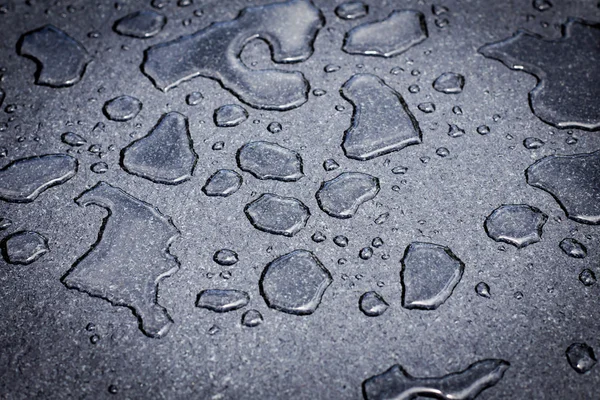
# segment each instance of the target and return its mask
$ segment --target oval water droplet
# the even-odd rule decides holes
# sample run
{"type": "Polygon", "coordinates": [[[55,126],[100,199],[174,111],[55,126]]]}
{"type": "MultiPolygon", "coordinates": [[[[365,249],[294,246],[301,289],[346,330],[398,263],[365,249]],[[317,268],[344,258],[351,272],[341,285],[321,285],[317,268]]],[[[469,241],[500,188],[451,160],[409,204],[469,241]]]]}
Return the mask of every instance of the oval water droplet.
{"type": "Polygon", "coordinates": [[[224,266],[229,266],[233,265],[237,263],[239,259],[238,255],[235,251],[228,249],[221,249],[214,253],[213,260],[218,264],[224,266]]]}
{"type": "Polygon", "coordinates": [[[360,297],[359,302],[359,308],[366,316],[373,317],[379,316],[383,314],[388,309],[389,305],[384,299],[381,295],[374,291],[370,291],[365,293],[360,297]]]}

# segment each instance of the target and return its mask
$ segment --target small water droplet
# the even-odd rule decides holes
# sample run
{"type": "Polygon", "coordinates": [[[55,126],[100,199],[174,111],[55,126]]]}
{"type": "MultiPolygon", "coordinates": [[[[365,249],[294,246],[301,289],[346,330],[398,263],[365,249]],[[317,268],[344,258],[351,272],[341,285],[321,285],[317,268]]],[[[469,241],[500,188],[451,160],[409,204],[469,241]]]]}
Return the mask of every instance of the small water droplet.
{"type": "Polygon", "coordinates": [[[329,64],[324,67],[324,71],[327,73],[331,73],[339,71],[341,68],[339,65],[329,64]]]}
{"type": "Polygon", "coordinates": [[[267,126],[267,130],[271,133],[275,134],[281,132],[282,130],[282,125],[278,122],[272,122],[267,126]]]}
{"type": "Polygon", "coordinates": [[[239,259],[238,255],[235,251],[228,249],[222,249],[215,252],[213,256],[213,260],[218,264],[224,266],[229,266],[233,265],[237,263],[239,259]]]}
{"type": "Polygon", "coordinates": [[[440,157],[444,158],[448,156],[450,153],[448,149],[444,147],[441,147],[436,150],[436,154],[440,157]]]}
{"type": "Polygon", "coordinates": [[[313,91],[313,95],[319,97],[324,95],[327,94],[327,91],[323,89],[314,89],[313,91]]]}
{"type": "Polygon", "coordinates": [[[331,171],[335,170],[339,168],[339,164],[333,159],[328,159],[323,162],[323,167],[325,171],[331,171]]]}
{"type": "Polygon", "coordinates": [[[76,147],[84,145],[87,143],[86,139],[81,136],[81,135],[71,132],[66,132],[61,135],[61,138],[62,142],[70,146],[76,147]]]}
{"type": "Polygon", "coordinates": [[[449,128],[448,133],[447,131],[448,136],[455,138],[462,136],[465,134],[465,130],[454,124],[448,124],[449,128]]]}
{"type": "Polygon", "coordinates": [[[373,317],[379,316],[385,313],[389,306],[382,296],[376,292],[371,291],[365,293],[360,297],[359,302],[359,308],[366,316],[373,317]]]}
{"type": "Polygon", "coordinates": [[[333,241],[337,246],[341,247],[345,247],[347,246],[349,241],[347,237],[342,235],[338,235],[334,237],[333,241]]]}
{"type": "Polygon", "coordinates": [[[426,103],[421,103],[418,105],[418,109],[424,113],[430,113],[434,112],[436,108],[434,103],[428,102],[426,103]]]}
{"type": "Polygon", "coordinates": [[[463,113],[462,108],[458,106],[455,106],[452,108],[452,112],[456,115],[462,115],[463,113]]]}
{"type": "Polygon", "coordinates": [[[584,343],[573,343],[567,348],[566,352],[566,356],[569,364],[577,373],[581,374],[585,374],[589,372],[595,365],[597,361],[593,348],[588,345],[584,343]]]}
{"type": "Polygon", "coordinates": [[[398,167],[394,167],[391,171],[392,173],[398,175],[396,174],[404,175],[408,171],[408,167],[400,166],[396,166],[398,167]]]}
{"type": "Polygon", "coordinates": [[[216,325],[212,325],[208,330],[208,334],[212,336],[213,336],[219,333],[222,330],[216,325]]]}
{"type": "Polygon", "coordinates": [[[596,284],[597,280],[595,274],[592,270],[586,268],[582,270],[579,276],[579,280],[581,281],[584,286],[591,286],[595,284],[596,284]]]}
{"type": "Polygon", "coordinates": [[[311,238],[315,243],[319,243],[323,242],[327,239],[325,235],[320,231],[316,231],[311,237],[311,238]]]}
{"type": "Polygon", "coordinates": [[[408,90],[410,91],[408,92],[415,94],[420,92],[420,87],[418,85],[414,84],[414,85],[409,86],[408,90]]]}
{"type": "Polygon", "coordinates": [[[113,395],[118,393],[118,387],[116,385],[112,384],[108,386],[108,392],[113,395]]]}
{"type": "Polygon", "coordinates": [[[475,289],[476,293],[480,296],[486,298],[490,298],[491,296],[490,289],[489,285],[484,282],[480,282],[476,285],[475,289]]]}
{"type": "Polygon", "coordinates": [[[96,334],[95,334],[91,336],[90,335],[90,340],[91,344],[96,344],[100,340],[100,336],[96,334]]]}
{"type": "Polygon", "coordinates": [[[372,257],[373,253],[373,249],[369,247],[364,247],[366,248],[362,248],[359,253],[359,257],[364,260],[368,260],[372,257]]]}
{"type": "Polygon", "coordinates": [[[529,150],[541,148],[545,143],[545,142],[538,138],[533,137],[529,137],[525,139],[524,138],[523,144],[526,149],[531,149],[529,150]]]}
{"type": "Polygon", "coordinates": [[[384,242],[383,241],[380,237],[375,237],[372,241],[371,245],[375,248],[379,248],[379,247],[383,246],[384,242]]]}
{"type": "Polygon", "coordinates": [[[217,151],[223,150],[225,146],[225,143],[222,141],[216,141],[212,146],[212,150],[217,151]]]}
{"type": "Polygon", "coordinates": [[[486,135],[490,133],[490,128],[486,125],[479,125],[481,126],[477,127],[477,132],[481,135],[486,135]]]}
{"type": "Polygon", "coordinates": [[[390,70],[390,74],[394,75],[398,75],[402,72],[404,72],[404,69],[398,66],[395,67],[394,67],[390,70]]]}
{"type": "Polygon", "coordinates": [[[191,93],[186,96],[186,103],[190,106],[195,106],[201,103],[204,98],[203,94],[200,92],[196,91],[191,93]]]}
{"type": "Polygon", "coordinates": [[[516,291],[514,294],[514,298],[518,300],[521,300],[523,297],[523,293],[519,291],[516,291]]]}
{"type": "Polygon", "coordinates": [[[96,173],[97,174],[103,174],[107,172],[109,168],[106,162],[98,162],[93,164],[92,164],[90,168],[92,172],[96,173]]]}
{"type": "Polygon", "coordinates": [[[263,317],[261,313],[259,311],[255,310],[247,310],[242,316],[241,322],[243,326],[250,327],[255,327],[263,323],[263,317]]]}

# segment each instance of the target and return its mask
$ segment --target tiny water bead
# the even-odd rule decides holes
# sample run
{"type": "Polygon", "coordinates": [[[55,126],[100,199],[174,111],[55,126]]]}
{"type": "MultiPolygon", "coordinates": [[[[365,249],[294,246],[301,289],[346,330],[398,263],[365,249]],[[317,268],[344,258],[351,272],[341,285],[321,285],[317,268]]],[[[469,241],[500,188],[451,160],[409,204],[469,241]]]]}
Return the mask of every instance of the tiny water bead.
{"type": "Polygon", "coordinates": [[[333,64],[329,64],[324,67],[324,71],[327,73],[331,73],[339,71],[342,68],[338,65],[333,64]]]}
{"type": "Polygon", "coordinates": [[[408,89],[410,93],[415,94],[420,92],[420,87],[418,85],[414,84],[409,86],[408,89]]]}
{"type": "Polygon", "coordinates": [[[565,238],[560,242],[559,246],[564,253],[569,256],[575,258],[585,258],[587,255],[587,248],[580,242],[573,238],[565,238]]]}
{"type": "Polygon", "coordinates": [[[390,70],[390,74],[394,75],[398,75],[402,72],[404,72],[404,69],[398,66],[395,67],[394,67],[390,70]]]}
{"type": "Polygon", "coordinates": [[[587,269],[583,269],[579,275],[579,279],[584,286],[592,286],[597,283],[597,279],[595,274],[592,270],[585,268],[587,269]]]}
{"type": "Polygon", "coordinates": [[[239,260],[238,254],[234,251],[229,249],[222,249],[217,251],[213,255],[213,260],[218,264],[224,266],[230,266],[236,264],[239,260]]]}
{"type": "Polygon", "coordinates": [[[313,93],[314,96],[319,97],[323,96],[328,93],[327,92],[327,91],[323,89],[314,89],[312,93],[313,93]]]}
{"type": "Polygon", "coordinates": [[[391,171],[392,173],[398,175],[396,174],[404,175],[408,171],[408,167],[400,166],[396,166],[398,167],[394,167],[391,171]]]}
{"type": "Polygon", "coordinates": [[[359,300],[359,308],[366,316],[373,317],[382,316],[389,307],[389,305],[379,293],[372,291],[364,293],[359,300]]]}
{"type": "Polygon", "coordinates": [[[223,150],[225,146],[225,143],[222,141],[216,141],[212,146],[212,150],[217,151],[223,150]]]}
{"type": "Polygon", "coordinates": [[[386,222],[390,215],[391,214],[387,212],[379,215],[375,220],[375,224],[380,225],[384,224],[386,222]]]}
{"type": "Polygon", "coordinates": [[[71,132],[66,132],[61,135],[61,141],[66,144],[73,147],[77,147],[85,145],[87,142],[85,138],[78,134],[71,132]]]}
{"type": "Polygon", "coordinates": [[[452,112],[456,115],[462,115],[463,113],[462,108],[459,106],[455,106],[452,108],[452,112]]]}

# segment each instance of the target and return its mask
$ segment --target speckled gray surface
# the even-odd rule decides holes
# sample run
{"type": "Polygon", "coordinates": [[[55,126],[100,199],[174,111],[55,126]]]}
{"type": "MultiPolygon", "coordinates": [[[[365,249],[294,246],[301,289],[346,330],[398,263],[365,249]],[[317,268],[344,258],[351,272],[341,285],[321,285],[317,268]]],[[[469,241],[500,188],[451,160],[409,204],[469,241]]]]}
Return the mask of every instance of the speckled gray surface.
{"type": "MultiPolygon", "coordinates": [[[[234,1],[153,1],[114,2],[1,0],[0,87],[6,93],[0,113],[0,147],[6,150],[0,168],[19,158],[67,152],[79,161],[78,174],[27,203],[0,202],[0,216],[13,222],[0,235],[0,240],[17,231],[35,231],[47,238],[49,251],[27,266],[0,261],[0,398],[39,398],[362,399],[361,382],[398,364],[415,377],[436,377],[463,370],[479,360],[500,359],[511,363],[500,381],[480,394],[479,399],[592,399],[598,397],[599,367],[579,375],[569,364],[565,352],[572,343],[584,343],[600,351],[599,285],[584,286],[578,277],[584,268],[600,274],[600,227],[570,220],[551,194],[527,184],[525,170],[543,156],[589,153],[600,149],[600,132],[555,128],[532,114],[527,95],[536,85],[536,77],[510,68],[477,52],[483,45],[509,38],[521,27],[551,40],[561,37],[560,26],[570,17],[600,22],[597,1],[554,1],[551,8],[539,12],[530,1],[368,1],[368,15],[354,20],[340,19],[333,11],[342,1],[313,0],[325,19],[308,60],[287,64],[273,64],[265,41],[249,41],[240,57],[252,69],[275,68],[301,72],[310,85],[307,102],[286,112],[261,110],[244,103],[213,80],[197,76],[164,93],[140,70],[146,48],[196,32],[214,22],[232,20],[243,7],[268,4],[270,0],[234,1]],[[174,322],[161,338],[146,337],[130,309],[67,287],[60,280],[96,241],[107,211],[94,205],[81,207],[73,200],[102,180],[159,209],[180,231],[168,250],[179,262],[179,270],[159,282],[158,301],[174,322]],[[363,162],[347,158],[341,146],[345,131],[351,126],[353,106],[340,95],[341,86],[356,73],[375,74],[401,95],[422,129],[422,142],[363,162]],[[163,115],[175,111],[187,116],[197,162],[190,178],[179,184],[160,184],[126,172],[120,165],[121,149],[149,133],[163,115]],[[312,315],[295,315],[270,308],[261,296],[259,280],[266,264],[297,249],[310,250],[333,277],[312,315]],[[448,247],[465,265],[464,274],[447,300],[434,310],[402,308],[401,261],[408,244],[425,241],[448,247]],[[80,81],[62,89],[35,84],[36,63],[16,53],[20,36],[50,23],[84,46],[91,59],[80,81]],[[429,38],[391,58],[347,54],[341,50],[346,32],[357,25],[382,20],[394,10],[419,10],[425,17],[429,38]],[[374,199],[364,202],[352,218],[335,218],[322,211],[314,196],[322,183],[344,172],[361,172],[379,178],[380,190],[374,199]],[[549,216],[539,242],[520,248],[492,240],[483,228],[486,217],[502,204],[528,204],[549,216]],[[236,150],[252,141],[271,141],[300,154],[304,177],[294,182],[259,179],[237,167],[236,150]],[[298,199],[311,211],[306,226],[289,238],[254,229],[243,208],[265,192],[298,199]],[[136,39],[113,32],[114,22],[139,10],[153,10],[167,17],[166,27],[149,39],[136,39]],[[219,314],[195,305],[198,293],[208,289],[236,289],[250,294],[248,307],[219,314]],[[204,195],[201,187],[219,169],[233,169],[244,177],[240,190],[226,197],[204,195]],[[138,115],[126,122],[109,121],[103,112],[104,103],[123,94],[137,98],[144,104],[138,115]],[[247,110],[249,118],[235,127],[216,127],[213,121],[214,110],[226,104],[239,104],[247,110]],[[358,308],[361,295],[374,290],[390,305],[381,316],[369,317],[358,308]],[[434,80],[447,71],[466,77],[460,94],[445,94],[432,89],[434,80]],[[585,258],[568,257],[558,243],[572,237],[588,248],[585,258]],[[219,249],[235,250],[240,261],[223,267],[212,260],[219,249]],[[253,328],[242,324],[242,313],[258,309],[265,321],[253,328]],[[66,131],[85,137],[87,144],[75,148],[60,141],[66,131]],[[378,236],[384,241],[366,261],[358,253],[378,236]],[[480,281],[490,286],[491,298],[480,297],[474,289],[480,281]],[[530,136],[546,142],[539,148],[527,149],[522,142],[530,136]],[[104,174],[93,173],[90,166],[101,161],[109,166],[104,174]],[[198,104],[191,106],[185,98],[195,91],[203,94],[198,104]],[[465,130],[461,137],[448,136],[449,123],[465,130]],[[337,235],[347,236],[349,244],[341,248],[331,241],[337,235]],[[322,164],[332,158],[341,166],[327,173],[322,164]],[[435,103],[431,114],[418,110],[419,103],[435,103]],[[328,238],[320,243],[310,238],[317,230],[328,238]],[[405,174],[391,173],[398,166],[408,167],[405,174]],[[325,73],[326,65],[340,66],[335,72],[325,73]],[[266,129],[271,122],[279,122],[282,129],[266,129]],[[488,135],[477,133],[482,124],[489,128],[488,135]]],[[[134,271],[145,271],[134,256],[145,249],[164,250],[166,242],[132,244],[136,237],[110,238],[134,271]]],[[[597,97],[593,103],[564,102],[571,107],[589,107],[586,118],[599,110],[597,97]]],[[[593,170],[588,170],[591,199],[599,197],[593,170]]],[[[591,47],[588,60],[599,66],[600,51],[591,47]]],[[[597,74],[587,77],[591,91],[598,90],[597,74]]],[[[111,214],[114,223],[136,220],[111,214]]],[[[385,126],[387,110],[379,109],[381,125],[385,126]]],[[[570,63],[554,54],[557,66],[570,63]]]]}

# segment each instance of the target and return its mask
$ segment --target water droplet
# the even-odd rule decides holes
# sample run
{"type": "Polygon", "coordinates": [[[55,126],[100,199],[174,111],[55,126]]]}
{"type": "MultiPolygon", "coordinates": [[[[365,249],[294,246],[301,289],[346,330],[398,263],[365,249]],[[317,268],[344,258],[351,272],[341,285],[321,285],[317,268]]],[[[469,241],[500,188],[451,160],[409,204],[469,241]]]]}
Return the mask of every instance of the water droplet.
{"type": "Polygon", "coordinates": [[[450,137],[456,138],[464,135],[465,133],[464,129],[461,128],[454,124],[447,124],[449,125],[449,129],[447,133],[450,137]]]}
{"type": "Polygon", "coordinates": [[[324,161],[323,166],[324,170],[329,172],[335,170],[339,168],[339,164],[333,159],[328,159],[324,161]]]}
{"type": "Polygon", "coordinates": [[[149,38],[154,36],[161,31],[167,22],[167,18],[165,16],[154,11],[137,11],[126,16],[118,20],[114,25],[114,30],[119,34],[136,38],[149,38]]]}
{"type": "Polygon", "coordinates": [[[373,317],[379,316],[383,314],[388,309],[389,305],[384,299],[381,295],[374,291],[370,291],[365,293],[360,297],[359,302],[359,308],[366,316],[373,317]]]}
{"type": "Polygon", "coordinates": [[[247,310],[242,316],[241,322],[243,326],[250,327],[255,327],[263,323],[263,317],[261,313],[259,311],[255,310],[247,310]]]}
{"type": "Polygon", "coordinates": [[[573,145],[577,143],[578,141],[579,140],[575,137],[567,137],[569,138],[565,139],[565,143],[569,145],[573,145]]]}
{"type": "Polygon", "coordinates": [[[440,377],[417,378],[411,375],[401,366],[397,364],[381,374],[373,376],[363,382],[363,392],[366,400],[381,399],[407,399],[433,395],[437,396],[441,399],[474,399],[484,390],[499,382],[510,365],[507,361],[496,359],[485,359],[470,365],[467,369],[440,377]]]}
{"type": "Polygon", "coordinates": [[[249,40],[259,37],[268,42],[273,61],[279,63],[289,63],[303,61],[309,58],[313,52],[313,42],[324,21],[322,13],[310,1],[287,1],[263,6],[245,8],[233,21],[213,23],[193,34],[153,46],[146,50],[146,55],[142,68],[143,72],[150,78],[158,89],[166,91],[184,81],[201,76],[219,81],[224,88],[231,91],[243,102],[257,108],[276,110],[286,110],[300,106],[308,100],[309,83],[301,72],[277,69],[254,70],[247,67],[238,57],[249,40]]]}
{"type": "Polygon", "coordinates": [[[449,10],[447,7],[439,5],[432,5],[432,13],[437,16],[447,13],[449,10]]]}
{"type": "Polygon", "coordinates": [[[420,92],[420,87],[417,85],[415,84],[408,87],[409,92],[415,94],[420,92]]]}
{"type": "Polygon", "coordinates": [[[443,158],[447,157],[450,153],[448,149],[444,147],[441,147],[436,150],[436,155],[443,158]]]}
{"type": "Polygon", "coordinates": [[[186,96],[186,103],[190,106],[195,106],[199,104],[203,101],[204,97],[202,93],[197,91],[194,91],[186,96]]]}
{"type": "Polygon", "coordinates": [[[349,1],[339,5],[335,9],[335,14],[340,18],[346,20],[352,20],[361,18],[367,16],[369,10],[369,6],[361,1],[349,1]]]}
{"type": "Polygon", "coordinates": [[[78,163],[76,159],[68,155],[62,154],[50,154],[45,155],[19,159],[12,162],[0,169],[0,199],[5,201],[12,202],[25,203],[34,201],[38,196],[50,187],[60,185],[68,181],[76,174],[78,167],[78,163]]]}
{"type": "Polygon", "coordinates": [[[133,310],[134,314],[138,319],[141,330],[150,337],[162,337],[167,333],[173,322],[166,309],[160,305],[156,294],[160,281],[174,274],[179,268],[179,262],[169,252],[170,245],[180,234],[169,217],[164,215],[152,205],[137,199],[123,191],[104,182],[98,184],[82,193],[75,201],[81,206],[96,205],[108,211],[97,240],[84,255],[77,260],[61,280],[67,288],[79,290],[92,296],[108,300],[113,306],[125,306],[133,310]]]}
{"type": "Polygon", "coordinates": [[[90,336],[90,343],[93,344],[97,344],[99,342],[100,338],[101,337],[97,334],[94,334],[90,336]]]}
{"type": "Polygon", "coordinates": [[[384,224],[387,220],[390,214],[387,212],[379,215],[375,220],[375,224],[380,225],[384,224]]]}
{"type": "Polygon", "coordinates": [[[593,348],[588,345],[584,343],[573,343],[567,348],[566,353],[567,360],[569,364],[577,373],[582,374],[588,373],[595,365],[597,361],[593,348]]]}
{"type": "Polygon", "coordinates": [[[346,130],[342,146],[346,156],[350,158],[365,161],[392,152],[400,150],[408,146],[421,143],[421,132],[418,123],[408,108],[401,95],[375,75],[367,74],[356,74],[343,84],[341,91],[342,96],[353,105],[353,114],[350,127],[346,130]],[[380,113],[381,108],[386,109],[386,113],[380,113]]]}
{"type": "Polygon", "coordinates": [[[238,255],[235,251],[228,249],[221,249],[214,253],[213,260],[218,264],[222,266],[230,266],[235,264],[239,261],[238,255]]]}
{"type": "Polygon", "coordinates": [[[423,164],[427,164],[430,160],[430,157],[426,156],[422,156],[424,157],[420,157],[420,159],[419,159],[423,164]]]}
{"type": "Polygon", "coordinates": [[[222,279],[227,280],[231,278],[232,276],[232,275],[231,271],[221,271],[219,275],[222,279]]]}
{"type": "Polygon", "coordinates": [[[524,147],[531,150],[532,149],[537,149],[542,147],[545,143],[545,142],[540,139],[533,137],[529,137],[525,139],[524,139],[523,143],[524,147]]]}
{"type": "Polygon", "coordinates": [[[394,174],[399,174],[404,175],[408,171],[408,167],[400,166],[396,166],[398,167],[395,167],[390,171],[394,174]]]}
{"type": "Polygon", "coordinates": [[[310,211],[300,200],[290,197],[284,197],[273,194],[266,193],[247,205],[244,209],[246,215],[254,227],[259,230],[273,234],[291,237],[305,227],[310,215],[310,211]]]}
{"type": "Polygon", "coordinates": [[[390,57],[398,55],[406,51],[410,48],[424,41],[428,36],[426,24],[424,15],[418,11],[408,10],[395,10],[386,19],[357,26],[346,33],[342,49],[349,54],[356,54],[371,55],[385,57],[390,57]]]}
{"type": "Polygon", "coordinates": [[[503,205],[494,210],[486,219],[484,225],[485,230],[489,237],[498,242],[503,242],[511,244],[518,248],[522,248],[540,241],[542,236],[542,229],[548,218],[546,214],[534,207],[522,204],[516,205],[503,205]]]}
{"type": "Polygon", "coordinates": [[[221,330],[217,325],[213,325],[208,329],[207,333],[212,336],[213,336],[219,333],[221,330]]]}
{"type": "Polygon", "coordinates": [[[379,237],[375,237],[372,241],[371,245],[376,248],[382,247],[384,243],[383,240],[379,237]]]}
{"type": "Polygon", "coordinates": [[[80,81],[91,58],[84,47],[78,42],[64,32],[51,25],[47,25],[23,35],[18,43],[18,54],[37,61],[38,67],[35,77],[35,84],[53,87],[61,87],[70,86],[80,81]]]}
{"type": "Polygon", "coordinates": [[[282,125],[278,122],[272,122],[267,126],[267,130],[271,133],[275,134],[281,132],[283,128],[282,129],[282,125]]]}
{"type": "Polygon", "coordinates": [[[210,196],[228,197],[238,191],[243,181],[242,177],[235,171],[226,169],[222,169],[217,171],[208,178],[202,189],[205,195],[210,196]]]}
{"type": "Polygon", "coordinates": [[[103,174],[107,172],[109,168],[106,162],[98,162],[93,164],[92,164],[90,168],[91,171],[97,174],[103,174]]]}
{"type": "Polygon", "coordinates": [[[552,3],[550,1],[546,0],[534,0],[533,2],[533,6],[536,10],[541,11],[545,11],[551,8],[552,7],[552,3]]]}
{"type": "Polygon", "coordinates": [[[222,141],[216,141],[212,146],[212,150],[217,151],[223,150],[225,146],[225,143],[222,141]]]}
{"type": "Polygon", "coordinates": [[[491,296],[490,289],[489,285],[484,282],[480,282],[476,285],[475,289],[476,293],[480,296],[486,298],[490,298],[491,296]]]}
{"type": "Polygon", "coordinates": [[[133,142],[123,149],[121,155],[121,165],[125,171],[156,183],[169,184],[179,184],[191,179],[198,157],[193,148],[187,117],[177,112],[170,112],[162,117],[154,128],[145,136],[133,142]]]}
{"type": "Polygon", "coordinates": [[[335,244],[338,246],[343,248],[347,246],[349,241],[347,237],[342,235],[338,235],[333,238],[334,245],[335,244]]]}
{"type": "Polygon", "coordinates": [[[486,125],[481,125],[477,128],[477,132],[481,135],[486,135],[490,133],[490,128],[486,125]]]}
{"type": "Polygon", "coordinates": [[[6,261],[11,264],[28,265],[36,261],[45,254],[49,252],[48,241],[44,236],[36,232],[28,231],[20,231],[11,234],[2,240],[1,245],[3,254],[6,261]]]}
{"type": "Polygon", "coordinates": [[[329,64],[324,67],[324,71],[327,73],[331,73],[339,71],[342,68],[338,65],[333,64],[329,64]]]}
{"type": "Polygon", "coordinates": [[[319,97],[325,95],[327,92],[325,90],[321,89],[314,89],[313,91],[313,95],[319,97]]]}
{"type": "Polygon", "coordinates": [[[376,197],[380,190],[379,179],[367,174],[355,172],[344,172],[333,179],[322,183],[316,194],[316,198],[320,208],[329,215],[336,218],[350,218],[354,216],[360,206],[364,203],[376,197]]]}
{"type": "Polygon", "coordinates": [[[597,281],[595,274],[592,270],[588,269],[583,269],[580,274],[579,276],[579,280],[586,286],[590,286],[594,285],[597,281]]]}
{"type": "Polygon", "coordinates": [[[322,264],[314,254],[305,250],[296,250],[278,258],[267,265],[263,271],[259,282],[261,294],[269,307],[289,314],[304,315],[312,314],[318,307],[325,291],[333,281],[331,274],[322,264]]]}
{"type": "Polygon", "coordinates": [[[434,112],[436,108],[434,103],[429,102],[427,103],[421,103],[418,105],[418,109],[424,113],[430,113],[434,112]]]}
{"type": "Polygon", "coordinates": [[[595,79],[600,73],[599,65],[591,55],[597,53],[597,44],[600,37],[600,30],[596,24],[577,19],[571,18],[562,26],[562,37],[558,39],[552,38],[548,39],[520,30],[511,37],[501,41],[488,44],[480,48],[479,52],[486,57],[500,61],[513,70],[524,71],[537,77],[537,86],[529,92],[529,103],[534,114],[543,121],[558,128],[579,128],[587,130],[600,130],[600,105],[593,100],[600,97],[600,86],[596,84],[595,79]],[[557,57],[548,57],[554,53],[557,57]]]}
{"type": "Polygon", "coordinates": [[[551,194],[563,209],[569,218],[577,222],[588,224],[600,224],[600,197],[598,193],[600,186],[600,150],[592,153],[587,153],[564,156],[546,156],[532,165],[525,172],[528,184],[532,186],[543,190],[551,194]]]}
{"type": "Polygon", "coordinates": [[[443,93],[450,94],[454,94],[461,93],[463,89],[465,83],[465,79],[463,75],[452,72],[445,72],[438,77],[433,83],[433,88],[437,91],[443,93]]]}
{"type": "Polygon", "coordinates": [[[561,241],[559,245],[563,252],[569,256],[575,258],[585,258],[587,255],[587,248],[580,242],[573,238],[566,238],[561,241]]]}
{"type": "Polygon", "coordinates": [[[394,67],[390,70],[390,74],[395,75],[399,75],[402,71],[403,73],[404,69],[398,66],[395,67],[394,67]]]}
{"type": "Polygon", "coordinates": [[[81,136],[81,135],[71,132],[66,132],[61,135],[61,138],[62,142],[70,146],[76,147],[84,145],[87,143],[86,139],[81,136]]]}
{"type": "Polygon", "coordinates": [[[336,105],[335,107],[336,111],[339,111],[340,112],[345,110],[345,107],[342,105],[336,105]]]}
{"type": "Polygon", "coordinates": [[[219,127],[234,127],[240,124],[245,121],[248,117],[248,113],[246,109],[238,105],[234,104],[229,104],[222,106],[215,110],[213,117],[215,125],[219,127]]]}
{"type": "Polygon", "coordinates": [[[126,95],[122,95],[106,102],[103,108],[103,111],[107,118],[114,121],[123,122],[128,121],[136,117],[142,108],[142,103],[136,98],[126,95]]]}
{"type": "Polygon", "coordinates": [[[0,217],[0,231],[2,231],[6,230],[12,226],[12,221],[9,219],[8,218],[0,217]]]}
{"type": "Polygon", "coordinates": [[[197,296],[196,307],[207,309],[214,312],[221,313],[232,311],[245,307],[249,303],[250,299],[249,295],[245,292],[237,290],[227,289],[208,289],[206,290],[202,290],[197,296]]]}
{"type": "Polygon", "coordinates": [[[239,149],[237,153],[237,160],[239,167],[242,171],[249,172],[255,177],[262,180],[269,179],[277,180],[287,182],[296,181],[303,177],[303,165],[301,156],[296,152],[272,142],[262,141],[254,141],[246,144],[239,149]]]}
{"type": "Polygon", "coordinates": [[[408,309],[414,309],[431,310],[436,309],[447,300],[462,277],[464,269],[464,263],[447,247],[435,244],[418,242],[413,242],[407,247],[402,260],[401,280],[403,289],[402,306],[408,309]]]}
{"type": "Polygon", "coordinates": [[[327,239],[325,235],[320,231],[316,231],[311,237],[311,238],[315,243],[319,243],[323,242],[327,239]]]}
{"type": "Polygon", "coordinates": [[[523,293],[519,291],[518,291],[514,293],[514,298],[518,300],[521,300],[523,297],[523,293]]]}
{"type": "Polygon", "coordinates": [[[454,106],[452,109],[452,112],[456,115],[462,115],[463,113],[462,108],[458,106],[454,106]]]}

